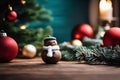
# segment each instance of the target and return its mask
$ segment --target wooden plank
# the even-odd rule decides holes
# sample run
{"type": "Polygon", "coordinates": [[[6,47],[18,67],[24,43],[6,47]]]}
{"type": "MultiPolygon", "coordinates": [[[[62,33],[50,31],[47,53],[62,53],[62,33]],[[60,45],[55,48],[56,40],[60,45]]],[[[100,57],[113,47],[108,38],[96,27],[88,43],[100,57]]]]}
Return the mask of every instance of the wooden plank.
{"type": "Polygon", "coordinates": [[[42,58],[36,58],[32,59],[15,59],[9,63],[0,63],[0,79],[3,80],[51,80],[65,80],[69,79],[70,80],[115,80],[113,79],[118,80],[120,79],[119,73],[120,75],[120,69],[119,67],[103,65],[95,65],[79,64],[78,62],[74,61],[61,61],[57,63],[59,64],[46,64],[40,59],[42,58]]]}

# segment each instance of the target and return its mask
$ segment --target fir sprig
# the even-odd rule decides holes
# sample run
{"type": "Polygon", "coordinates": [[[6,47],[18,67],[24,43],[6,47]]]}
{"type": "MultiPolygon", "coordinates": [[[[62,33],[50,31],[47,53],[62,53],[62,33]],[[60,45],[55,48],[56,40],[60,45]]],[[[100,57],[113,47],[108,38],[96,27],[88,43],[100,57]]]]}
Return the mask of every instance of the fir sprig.
{"type": "Polygon", "coordinates": [[[63,45],[65,46],[59,46],[61,47],[62,59],[63,60],[71,61],[76,60],[81,61],[79,62],[83,61],[88,64],[112,64],[116,65],[117,63],[117,65],[120,64],[120,45],[112,46],[105,47],[97,46],[88,46],[90,47],[84,46],[77,47],[73,46],[69,46],[65,45],[67,46],[63,45]]]}
{"type": "Polygon", "coordinates": [[[61,46],[60,44],[62,56],[62,60],[68,61],[72,61],[76,60],[76,54],[74,53],[76,53],[74,49],[76,47],[70,46],[61,46]]]}
{"type": "Polygon", "coordinates": [[[81,61],[82,60],[83,60],[90,64],[92,63],[99,62],[104,62],[108,64],[120,64],[120,46],[118,45],[114,46],[104,47],[97,46],[93,46],[88,48],[89,47],[85,47],[81,46],[80,48],[76,48],[76,54],[77,60],[81,61]]]}

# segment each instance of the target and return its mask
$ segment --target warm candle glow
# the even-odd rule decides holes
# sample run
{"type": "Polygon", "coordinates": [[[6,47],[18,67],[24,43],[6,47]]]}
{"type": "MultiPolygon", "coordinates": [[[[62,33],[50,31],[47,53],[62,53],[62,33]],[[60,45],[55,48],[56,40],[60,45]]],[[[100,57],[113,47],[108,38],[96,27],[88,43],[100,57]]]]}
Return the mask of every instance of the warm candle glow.
{"type": "Polygon", "coordinates": [[[112,4],[111,0],[106,0],[108,1],[104,0],[101,0],[99,5],[100,11],[100,18],[103,20],[109,20],[107,21],[112,20],[112,13],[113,9],[112,8],[112,4]]]}

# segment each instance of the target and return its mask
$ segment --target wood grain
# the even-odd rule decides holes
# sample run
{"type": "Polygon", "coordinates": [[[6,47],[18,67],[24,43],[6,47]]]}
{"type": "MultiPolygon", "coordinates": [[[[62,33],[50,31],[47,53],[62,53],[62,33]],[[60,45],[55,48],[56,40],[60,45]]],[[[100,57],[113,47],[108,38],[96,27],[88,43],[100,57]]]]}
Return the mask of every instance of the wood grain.
{"type": "Polygon", "coordinates": [[[42,58],[34,58],[32,59],[15,59],[9,63],[0,63],[0,80],[119,80],[120,78],[120,69],[119,67],[104,65],[94,65],[82,64],[77,63],[79,62],[73,61],[61,61],[57,63],[59,64],[46,64],[40,59],[42,58]]]}

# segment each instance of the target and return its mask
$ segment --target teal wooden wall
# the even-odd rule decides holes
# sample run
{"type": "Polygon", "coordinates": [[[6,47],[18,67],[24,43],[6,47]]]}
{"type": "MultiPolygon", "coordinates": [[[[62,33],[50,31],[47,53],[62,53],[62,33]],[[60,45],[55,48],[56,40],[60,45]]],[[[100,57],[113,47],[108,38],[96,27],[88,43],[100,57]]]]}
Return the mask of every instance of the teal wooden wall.
{"type": "Polygon", "coordinates": [[[47,24],[47,25],[51,25],[54,31],[54,34],[53,35],[57,38],[58,42],[69,41],[71,40],[71,32],[75,25],[82,23],[89,23],[88,16],[88,10],[89,4],[89,0],[37,0],[37,2],[41,5],[42,5],[49,10],[53,11],[52,12],[51,16],[55,19],[52,22],[48,23],[47,24]]]}

